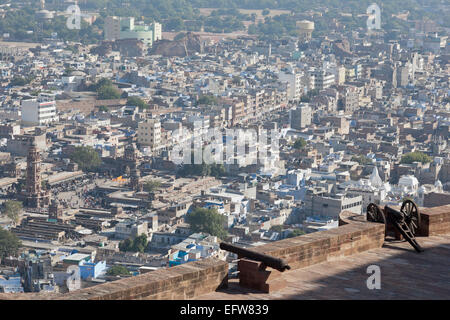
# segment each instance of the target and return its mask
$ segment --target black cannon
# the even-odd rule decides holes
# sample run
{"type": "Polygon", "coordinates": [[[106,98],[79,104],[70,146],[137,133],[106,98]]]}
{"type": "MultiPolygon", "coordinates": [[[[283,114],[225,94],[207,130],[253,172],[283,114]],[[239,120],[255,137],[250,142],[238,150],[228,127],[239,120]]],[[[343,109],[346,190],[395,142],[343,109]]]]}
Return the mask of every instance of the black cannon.
{"type": "Polygon", "coordinates": [[[420,226],[420,213],[416,204],[411,200],[405,200],[402,204],[400,211],[398,211],[386,205],[383,210],[377,205],[373,203],[370,203],[367,208],[367,221],[382,223],[386,224],[386,232],[393,228],[396,232],[396,237],[400,238],[399,234],[410,243],[418,253],[424,251],[422,247],[418,243],[415,238],[416,231],[420,226]]]}
{"type": "Polygon", "coordinates": [[[237,254],[239,259],[243,258],[247,258],[253,260],[262,262],[266,266],[270,267],[284,273],[285,270],[290,270],[291,268],[285,260],[267,255],[239,247],[233,245],[228,243],[222,242],[220,245],[220,249],[228,251],[237,254]]]}

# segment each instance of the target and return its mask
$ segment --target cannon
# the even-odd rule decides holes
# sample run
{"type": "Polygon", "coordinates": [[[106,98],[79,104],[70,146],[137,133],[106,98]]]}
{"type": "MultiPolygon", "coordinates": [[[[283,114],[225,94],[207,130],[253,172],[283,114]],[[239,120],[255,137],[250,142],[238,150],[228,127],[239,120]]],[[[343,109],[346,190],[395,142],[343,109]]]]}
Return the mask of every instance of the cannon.
{"type": "Polygon", "coordinates": [[[251,260],[262,262],[263,267],[267,266],[282,272],[286,270],[290,270],[291,268],[285,260],[260,253],[250,250],[239,247],[228,243],[222,242],[220,245],[220,249],[231,252],[237,254],[239,259],[243,258],[247,258],[251,260]]]}
{"type": "MultiPolygon", "coordinates": [[[[386,224],[386,231],[393,229],[411,244],[418,253],[423,252],[424,250],[415,239],[415,235],[420,226],[420,213],[417,205],[411,200],[405,200],[402,204],[400,211],[398,211],[386,205],[384,210],[374,203],[370,203],[367,208],[367,221],[386,224]]],[[[401,238],[398,235],[397,238],[401,238]]]]}

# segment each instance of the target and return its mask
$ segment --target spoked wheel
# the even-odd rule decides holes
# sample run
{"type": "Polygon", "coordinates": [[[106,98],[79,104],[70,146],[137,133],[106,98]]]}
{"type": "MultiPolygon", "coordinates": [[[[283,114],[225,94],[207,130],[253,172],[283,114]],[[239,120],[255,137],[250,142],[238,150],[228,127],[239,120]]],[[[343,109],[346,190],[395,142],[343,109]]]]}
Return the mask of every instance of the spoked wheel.
{"type": "Polygon", "coordinates": [[[367,208],[367,221],[380,223],[384,223],[386,226],[386,219],[384,214],[381,208],[377,205],[373,203],[370,203],[367,208]]]}
{"type": "Polygon", "coordinates": [[[400,210],[405,216],[405,221],[408,226],[413,234],[415,235],[417,229],[419,229],[420,225],[420,213],[416,204],[411,200],[405,200],[402,205],[400,210]]]}

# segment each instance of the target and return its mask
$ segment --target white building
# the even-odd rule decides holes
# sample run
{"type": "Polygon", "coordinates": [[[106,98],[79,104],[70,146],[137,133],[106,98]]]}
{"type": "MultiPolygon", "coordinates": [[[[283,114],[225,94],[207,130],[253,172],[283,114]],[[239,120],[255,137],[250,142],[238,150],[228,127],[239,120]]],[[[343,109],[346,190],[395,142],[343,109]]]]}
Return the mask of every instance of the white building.
{"type": "Polygon", "coordinates": [[[149,146],[152,152],[156,151],[162,148],[161,139],[161,122],[157,119],[148,119],[138,124],[138,134],[137,132],[138,143],[144,146],[149,146]]]}
{"type": "Polygon", "coordinates": [[[27,125],[42,125],[50,123],[59,121],[59,117],[57,115],[55,96],[54,94],[46,93],[40,93],[37,99],[23,100],[21,106],[21,110],[22,122],[27,125]]]}
{"type": "Polygon", "coordinates": [[[419,183],[417,178],[415,176],[409,175],[404,175],[406,176],[401,176],[399,180],[398,187],[402,190],[408,193],[414,193],[414,194],[418,191],[419,187],[419,183]]]}
{"type": "Polygon", "coordinates": [[[152,46],[153,42],[157,41],[162,39],[162,27],[160,23],[155,22],[150,25],[139,24],[135,24],[135,21],[133,17],[118,17],[110,16],[105,19],[104,32],[105,36],[105,40],[109,41],[113,41],[121,39],[135,39],[143,41],[147,46],[152,46]]]}
{"type": "Polygon", "coordinates": [[[367,207],[370,203],[383,204],[387,196],[387,194],[391,189],[389,183],[384,183],[379,176],[377,167],[375,166],[371,175],[369,179],[361,179],[358,181],[350,181],[342,185],[348,185],[347,192],[354,195],[361,196],[362,198],[362,209],[364,213],[366,211],[367,207]]]}
{"type": "Polygon", "coordinates": [[[287,82],[289,84],[288,95],[288,100],[292,101],[295,100],[299,100],[304,93],[304,87],[302,83],[303,74],[299,73],[294,73],[296,72],[288,73],[280,72],[278,76],[279,76],[279,80],[283,82],[287,82]]]}
{"type": "Polygon", "coordinates": [[[331,73],[329,73],[323,70],[321,70],[313,72],[315,89],[323,90],[335,84],[335,74],[331,73]]]}

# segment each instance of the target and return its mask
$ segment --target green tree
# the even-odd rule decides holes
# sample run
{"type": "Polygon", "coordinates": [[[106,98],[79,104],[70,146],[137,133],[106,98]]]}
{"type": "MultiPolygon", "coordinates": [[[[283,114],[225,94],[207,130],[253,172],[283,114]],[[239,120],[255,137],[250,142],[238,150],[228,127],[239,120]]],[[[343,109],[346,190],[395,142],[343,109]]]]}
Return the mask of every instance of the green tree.
{"type": "Polygon", "coordinates": [[[307,144],[307,143],[304,138],[300,138],[296,139],[296,140],[293,145],[293,148],[300,150],[305,148],[307,144]]]}
{"type": "Polygon", "coordinates": [[[210,234],[219,238],[223,239],[227,236],[227,232],[225,228],[226,218],[223,214],[218,213],[216,209],[196,208],[186,216],[186,220],[190,225],[191,229],[195,232],[202,232],[210,234]]]}
{"type": "Polygon", "coordinates": [[[24,77],[16,76],[14,77],[13,77],[10,83],[11,86],[24,86],[28,84],[32,81],[32,77],[24,77]]]}
{"type": "Polygon", "coordinates": [[[102,112],[109,112],[109,108],[105,106],[101,105],[103,106],[99,106],[99,111],[102,112]]]}
{"type": "Polygon", "coordinates": [[[293,231],[286,236],[286,238],[290,238],[295,237],[302,235],[306,234],[305,233],[305,232],[299,229],[294,229],[293,231]]]}
{"type": "Polygon", "coordinates": [[[23,207],[21,201],[9,200],[4,203],[2,213],[10,219],[14,221],[14,223],[18,223],[20,215],[22,211],[23,207]]]}
{"type": "Polygon", "coordinates": [[[197,102],[197,105],[202,105],[202,104],[206,105],[210,105],[217,104],[218,102],[218,98],[212,95],[204,95],[200,96],[197,102]]]}
{"type": "Polygon", "coordinates": [[[124,276],[132,274],[130,272],[125,266],[115,265],[108,269],[107,274],[107,275],[112,276],[124,276]]]}
{"type": "Polygon", "coordinates": [[[131,106],[135,106],[139,107],[140,110],[147,109],[148,107],[148,105],[145,101],[140,98],[135,96],[130,96],[132,97],[128,97],[127,101],[127,105],[131,106]]]}
{"type": "Polygon", "coordinates": [[[262,11],[262,15],[264,16],[268,16],[270,13],[271,12],[267,9],[265,9],[262,11]]]}
{"type": "Polygon", "coordinates": [[[371,159],[366,157],[362,155],[360,156],[352,156],[351,161],[353,161],[357,162],[361,165],[368,165],[372,163],[372,161],[371,159]]]}
{"type": "Polygon", "coordinates": [[[427,163],[432,161],[432,158],[425,154],[417,151],[415,152],[408,153],[402,156],[400,163],[405,164],[411,164],[414,162],[416,162],[427,163]]]}
{"type": "Polygon", "coordinates": [[[15,234],[0,227],[0,260],[1,260],[9,256],[17,256],[19,252],[19,250],[21,246],[21,242],[15,234]]]}
{"type": "Polygon", "coordinates": [[[146,249],[148,244],[147,236],[144,234],[142,234],[134,239],[133,242],[132,251],[135,252],[139,252],[141,253],[145,252],[146,249]]]}
{"type": "Polygon", "coordinates": [[[89,146],[81,146],[75,148],[74,152],[70,156],[70,158],[73,162],[77,163],[80,168],[84,171],[94,171],[99,168],[102,163],[102,161],[99,155],[95,149],[89,146]]]}
{"type": "Polygon", "coordinates": [[[122,241],[119,243],[119,247],[120,251],[125,252],[138,252],[143,253],[147,247],[148,243],[147,236],[144,234],[141,235],[133,239],[126,239],[122,241]]]}
{"type": "Polygon", "coordinates": [[[166,24],[165,26],[167,29],[168,30],[176,31],[180,31],[184,29],[184,23],[183,19],[179,17],[177,17],[170,19],[166,24]]]}
{"type": "Polygon", "coordinates": [[[155,191],[159,188],[161,184],[160,181],[155,180],[151,180],[144,183],[143,188],[145,191],[150,193],[155,191]]]}
{"type": "Polygon", "coordinates": [[[102,87],[109,86],[113,86],[113,82],[109,79],[105,78],[102,78],[95,83],[90,85],[88,89],[91,91],[97,91],[102,87]]]}
{"type": "Polygon", "coordinates": [[[97,98],[100,100],[119,99],[120,99],[121,95],[121,94],[120,90],[119,90],[113,86],[101,86],[97,91],[97,98]]]}
{"type": "Polygon", "coordinates": [[[123,252],[133,251],[132,250],[133,242],[131,239],[125,239],[119,243],[119,250],[123,252]]]}

